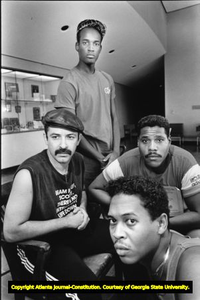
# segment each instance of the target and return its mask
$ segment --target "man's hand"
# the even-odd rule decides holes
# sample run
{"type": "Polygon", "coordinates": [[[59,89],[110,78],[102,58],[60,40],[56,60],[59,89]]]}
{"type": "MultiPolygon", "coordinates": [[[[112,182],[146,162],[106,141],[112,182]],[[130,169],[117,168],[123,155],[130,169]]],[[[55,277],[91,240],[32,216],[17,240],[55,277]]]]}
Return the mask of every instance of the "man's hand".
{"type": "Polygon", "coordinates": [[[75,210],[71,212],[65,217],[67,222],[67,228],[69,228],[78,229],[80,225],[81,226],[84,221],[84,216],[81,210],[76,210],[76,207],[75,210]]]}
{"type": "Polygon", "coordinates": [[[84,230],[89,222],[90,220],[90,219],[86,211],[83,207],[77,207],[73,210],[73,214],[76,215],[77,213],[81,213],[83,218],[82,221],[82,223],[78,226],[77,230],[84,230]]]}
{"type": "Polygon", "coordinates": [[[103,159],[104,167],[101,169],[103,169],[116,159],[118,159],[116,158],[120,155],[116,152],[114,151],[110,153],[103,159]]]}

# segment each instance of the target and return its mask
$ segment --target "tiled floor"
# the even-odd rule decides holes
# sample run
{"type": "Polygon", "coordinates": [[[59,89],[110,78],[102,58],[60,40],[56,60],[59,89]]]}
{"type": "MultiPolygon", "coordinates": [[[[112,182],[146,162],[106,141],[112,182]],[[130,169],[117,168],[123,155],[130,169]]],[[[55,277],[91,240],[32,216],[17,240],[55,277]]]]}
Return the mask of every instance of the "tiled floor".
{"type": "MultiPolygon", "coordinates": [[[[12,294],[8,294],[7,289],[7,284],[9,280],[12,280],[10,274],[5,272],[9,270],[9,269],[7,265],[6,260],[4,256],[3,252],[1,252],[1,274],[3,274],[5,275],[1,276],[1,299],[4,300],[14,300],[14,295],[12,294]]],[[[191,152],[196,159],[199,164],[200,164],[200,147],[198,147],[194,144],[195,145],[185,145],[182,147],[190,152],[191,152]]],[[[111,296],[112,295],[104,295],[104,300],[109,300],[111,296]]],[[[129,150],[134,145],[128,144],[127,145],[127,150],[129,150]]],[[[12,174],[8,175],[9,181],[12,177],[12,174]]],[[[26,298],[26,300],[30,300],[30,298],[26,298]]]]}

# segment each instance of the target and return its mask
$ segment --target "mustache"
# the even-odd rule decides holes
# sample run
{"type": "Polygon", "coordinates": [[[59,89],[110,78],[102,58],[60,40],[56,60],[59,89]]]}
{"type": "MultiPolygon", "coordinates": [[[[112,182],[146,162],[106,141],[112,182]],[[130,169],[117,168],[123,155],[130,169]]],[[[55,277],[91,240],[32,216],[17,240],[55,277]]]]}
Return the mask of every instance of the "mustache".
{"type": "Polygon", "coordinates": [[[71,155],[72,153],[72,151],[66,148],[62,149],[59,149],[55,151],[55,155],[60,154],[66,154],[71,155]]]}
{"type": "Polygon", "coordinates": [[[162,157],[161,155],[154,152],[152,152],[148,153],[146,156],[145,154],[145,158],[147,158],[151,156],[162,157]]]}

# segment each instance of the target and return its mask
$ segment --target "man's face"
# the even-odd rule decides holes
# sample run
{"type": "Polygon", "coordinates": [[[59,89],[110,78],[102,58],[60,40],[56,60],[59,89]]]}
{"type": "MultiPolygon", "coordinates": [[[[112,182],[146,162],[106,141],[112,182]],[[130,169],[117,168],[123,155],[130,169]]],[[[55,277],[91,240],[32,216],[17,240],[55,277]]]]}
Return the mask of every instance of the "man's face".
{"type": "Polygon", "coordinates": [[[53,127],[49,127],[47,132],[46,143],[48,147],[48,153],[50,157],[50,159],[57,163],[61,164],[65,164],[69,163],[80,141],[80,138],[78,133],[76,132],[72,132],[72,131],[60,128],[53,127]]]}
{"type": "Polygon", "coordinates": [[[161,164],[165,159],[169,152],[169,148],[171,143],[165,132],[165,128],[156,126],[154,127],[145,127],[141,129],[140,135],[138,141],[138,146],[140,151],[141,157],[142,155],[144,159],[146,164],[150,167],[155,168],[160,166],[161,164]]]}
{"type": "Polygon", "coordinates": [[[114,196],[111,200],[110,206],[108,214],[110,221],[110,232],[116,251],[123,263],[128,264],[132,264],[140,261],[144,261],[150,259],[154,254],[156,249],[159,242],[158,227],[158,221],[156,220],[152,221],[149,214],[145,208],[141,204],[140,199],[138,195],[130,195],[120,194],[114,196]]]}
{"type": "Polygon", "coordinates": [[[76,49],[79,54],[79,60],[87,64],[94,64],[97,60],[101,51],[102,46],[101,45],[101,36],[98,31],[92,28],[84,28],[80,33],[80,40],[79,44],[77,41],[76,45],[76,49]]]}

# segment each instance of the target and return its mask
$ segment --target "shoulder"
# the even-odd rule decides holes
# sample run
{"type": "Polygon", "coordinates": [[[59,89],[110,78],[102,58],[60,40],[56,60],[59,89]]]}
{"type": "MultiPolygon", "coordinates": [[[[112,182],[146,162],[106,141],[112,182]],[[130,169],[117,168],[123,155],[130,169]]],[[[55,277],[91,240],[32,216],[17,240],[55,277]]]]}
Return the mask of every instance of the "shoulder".
{"type": "Polygon", "coordinates": [[[42,164],[40,163],[45,162],[45,164],[47,159],[46,150],[43,150],[43,151],[35,155],[30,157],[23,162],[19,167],[19,169],[21,169],[27,166],[32,166],[37,165],[35,166],[42,164]]]}
{"type": "Polygon", "coordinates": [[[75,67],[67,71],[67,73],[66,73],[61,81],[66,81],[71,78],[74,78],[75,75],[79,73],[78,69],[75,67]]]}
{"type": "Polygon", "coordinates": [[[173,146],[171,144],[170,148],[171,160],[171,165],[170,163],[171,168],[176,168],[177,172],[181,173],[183,177],[184,176],[187,175],[187,177],[193,177],[197,175],[200,176],[200,167],[195,158],[192,154],[184,149],[180,148],[181,147],[173,146]]]}
{"type": "Polygon", "coordinates": [[[123,155],[119,157],[108,166],[103,172],[104,178],[108,181],[111,179],[115,179],[122,176],[128,176],[133,175],[138,171],[139,157],[139,152],[138,148],[134,148],[136,149],[133,149],[124,153],[123,155]]]}
{"type": "Polygon", "coordinates": [[[75,85],[77,81],[77,77],[78,78],[81,76],[79,71],[75,66],[74,68],[68,71],[65,75],[60,82],[60,87],[64,87],[69,84],[71,85],[75,85]]]}
{"type": "MultiPolygon", "coordinates": [[[[189,248],[183,252],[179,261],[177,270],[176,279],[178,281],[183,281],[181,282],[187,281],[191,281],[193,284],[193,289],[191,295],[190,293],[188,299],[193,300],[199,300],[200,280],[200,267],[199,269],[200,263],[200,246],[196,246],[196,247],[189,248]]],[[[184,294],[177,294],[177,300],[181,300],[185,299],[184,294]]]]}
{"type": "Polygon", "coordinates": [[[101,77],[101,76],[106,78],[109,82],[114,83],[114,81],[111,75],[101,70],[96,70],[97,74],[101,77]]]}
{"type": "Polygon", "coordinates": [[[39,173],[44,170],[43,166],[44,167],[46,168],[47,164],[45,158],[44,151],[41,152],[25,160],[18,168],[13,178],[15,183],[17,182],[17,187],[18,185],[21,189],[21,184],[25,187],[26,185],[27,187],[36,175],[37,177],[39,173]],[[45,163],[43,163],[44,161],[45,160],[45,163]]]}
{"type": "Polygon", "coordinates": [[[171,145],[170,148],[170,153],[172,154],[172,158],[177,159],[184,161],[186,160],[187,161],[193,164],[197,164],[196,160],[192,154],[188,151],[184,149],[177,146],[171,145]]]}
{"type": "Polygon", "coordinates": [[[133,163],[139,161],[140,157],[140,155],[139,148],[136,148],[132,149],[126,152],[121,156],[118,159],[120,163],[126,162],[127,161],[131,161],[133,163]]]}
{"type": "Polygon", "coordinates": [[[186,247],[179,260],[179,262],[177,268],[176,280],[188,280],[189,277],[191,281],[197,278],[198,276],[200,280],[200,267],[199,269],[200,263],[200,239],[198,238],[189,238],[191,239],[186,239],[184,243],[183,242],[182,247],[186,247]]]}

